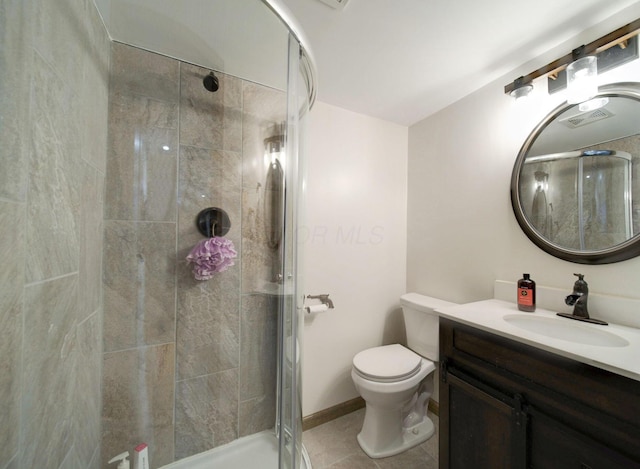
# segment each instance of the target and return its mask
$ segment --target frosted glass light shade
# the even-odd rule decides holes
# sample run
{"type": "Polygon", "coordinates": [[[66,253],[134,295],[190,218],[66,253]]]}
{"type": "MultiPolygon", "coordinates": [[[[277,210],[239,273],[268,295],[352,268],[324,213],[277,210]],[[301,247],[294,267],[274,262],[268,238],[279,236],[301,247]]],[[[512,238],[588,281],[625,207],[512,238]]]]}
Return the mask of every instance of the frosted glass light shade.
{"type": "Polygon", "coordinates": [[[530,84],[526,84],[512,90],[510,94],[511,98],[512,97],[518,101],[522,99],[527,97],[533,89],[533,86],[530,84]]]}
{"type": "Polygon", "coordinates": [[[598,93],[597,74],[597,58],[594,56],[588,56],[579,59],[570,64],[567,68],[567,104],[579,104],[592,98],[598,93]]]}

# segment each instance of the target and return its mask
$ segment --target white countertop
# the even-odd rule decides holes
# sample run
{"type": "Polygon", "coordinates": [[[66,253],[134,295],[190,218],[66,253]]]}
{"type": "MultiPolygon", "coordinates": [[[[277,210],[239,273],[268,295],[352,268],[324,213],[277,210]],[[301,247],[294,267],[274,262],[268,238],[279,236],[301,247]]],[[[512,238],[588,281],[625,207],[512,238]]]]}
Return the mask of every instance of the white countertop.
{"type": "Polygon", "coordinates": [[[533,314],[519,311],[515,303],[495,299],[487,300],[437,309],[437,313],[442,317],[538,348],[640,381],[640,329],[612,324],[605,326],[586,323],[558,317],[554,311],[537,308],[533,314]],[[620,347],[589,345],[555,338],[529,331],[505,321],[505,315],[515,315],[544,317],[560,321],[567,321],[579,328],[594,328],[614,334],[626,340],[630,344],[620,347]]]}

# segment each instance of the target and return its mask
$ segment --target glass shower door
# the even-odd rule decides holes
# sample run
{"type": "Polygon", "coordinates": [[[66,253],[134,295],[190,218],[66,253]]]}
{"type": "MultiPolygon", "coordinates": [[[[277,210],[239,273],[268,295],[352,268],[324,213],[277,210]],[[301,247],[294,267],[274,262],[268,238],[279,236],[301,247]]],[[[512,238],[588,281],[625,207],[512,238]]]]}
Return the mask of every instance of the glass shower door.
{"type": "Polygon", "coordinates": [[[296,469],[306,467],[302,445],[301,365],[300,335],[302,331],[302,322],[299,317],[303,309],[304,298],[300,266],[301,262],[298,251],[297,228],[301,223],[304,171],[301,147],[304,123],[308,114],[308,92],[301,72],[300,45],[294,37],[289,37],[289,53],[287,97],[286,147],[285,167],[284,228],[282,252],[282,261],[284,281],[284,294],[279,297],[279,318],[278,385],[279,386],[276,431],[279,437],[279,469],[296,469]]]}
{"type": "Polygon", "coordinates": [[[633,237],[632,226],[631,177],[631,157],[627,152],[617,151],[607,155],[586,156],[579,159],[577,181],[580,243],[580,249],[596,250],[604,246],[619,244],[633,237]]]}

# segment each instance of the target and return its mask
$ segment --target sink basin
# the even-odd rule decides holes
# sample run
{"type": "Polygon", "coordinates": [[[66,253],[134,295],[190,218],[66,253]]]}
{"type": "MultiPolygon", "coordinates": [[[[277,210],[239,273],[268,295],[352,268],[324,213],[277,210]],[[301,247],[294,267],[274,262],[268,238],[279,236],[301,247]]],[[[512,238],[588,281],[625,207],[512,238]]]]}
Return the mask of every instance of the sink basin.
{"type": "Polygon", "coordinates": [[[512,325],[533,333],[556,339],[587,345],[609,347],[624,347],[630,345],[627,340],[613,333],[600,329],[595,328],[604,326],[587,326],[579,324],[574,321],[557,318],[553,318],[538,316],[529,316],[517,314],[513,314],[502,317],[506,322],[512,325]]]}

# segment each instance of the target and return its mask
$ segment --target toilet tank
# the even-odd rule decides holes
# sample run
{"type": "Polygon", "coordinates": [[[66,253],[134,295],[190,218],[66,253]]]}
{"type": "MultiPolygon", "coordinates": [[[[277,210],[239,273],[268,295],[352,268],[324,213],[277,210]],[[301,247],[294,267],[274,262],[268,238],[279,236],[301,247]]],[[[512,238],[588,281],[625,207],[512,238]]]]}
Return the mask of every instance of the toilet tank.
{"type": "Polygon", "coordinates": [[[420,355],[433,361],[437,361],[439,357],[439,318],[434,309],[456,305],[447,301],[415,293],[408,293],[401,296],[400,300],[402,308],[405,323],[407,342],[407,346],[412,350],[420,355]]]}

